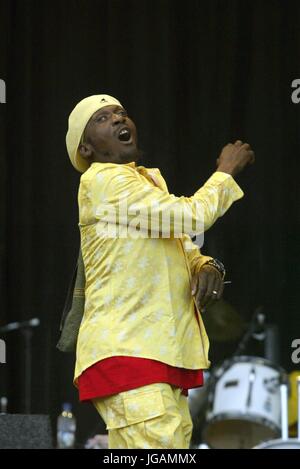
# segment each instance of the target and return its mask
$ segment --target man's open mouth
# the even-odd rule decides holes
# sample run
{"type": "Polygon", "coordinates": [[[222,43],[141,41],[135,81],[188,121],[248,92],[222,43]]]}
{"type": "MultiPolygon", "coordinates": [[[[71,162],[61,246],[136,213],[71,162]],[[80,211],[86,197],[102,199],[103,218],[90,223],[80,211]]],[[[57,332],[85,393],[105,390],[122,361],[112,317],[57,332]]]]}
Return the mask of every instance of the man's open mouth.
{"type": "Polygon", "coordinates": [[[128,142],[128,143],[132,140],[131,137],[131,132],[129,128],[127,127],[123,127],[118,133],[117,135],[119,140],[122,142],[128,142]]]}

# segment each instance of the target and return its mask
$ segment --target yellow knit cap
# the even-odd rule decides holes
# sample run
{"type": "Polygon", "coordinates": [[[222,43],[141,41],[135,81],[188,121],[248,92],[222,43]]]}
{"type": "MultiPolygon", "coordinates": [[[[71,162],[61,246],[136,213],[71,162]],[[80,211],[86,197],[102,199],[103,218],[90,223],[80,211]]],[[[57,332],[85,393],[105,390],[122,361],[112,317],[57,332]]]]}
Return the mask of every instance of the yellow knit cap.
{"type": "Polygon", "coordinates": [[[96,95],[90,96],[80,101],[75,107],[69,116],[68,125],[68,131],[66,137],[66,143],[67,149],[72,165],[80,172],[85,172],[89,166],[88,162],[83,158],[81,156],[78,150],[79,144],[85,128],[89,120],[94,113],[101,108],[110,105],[118,105],[123,107],[117,99],[108,95],[102,94],[100,95],[96,95]]]}

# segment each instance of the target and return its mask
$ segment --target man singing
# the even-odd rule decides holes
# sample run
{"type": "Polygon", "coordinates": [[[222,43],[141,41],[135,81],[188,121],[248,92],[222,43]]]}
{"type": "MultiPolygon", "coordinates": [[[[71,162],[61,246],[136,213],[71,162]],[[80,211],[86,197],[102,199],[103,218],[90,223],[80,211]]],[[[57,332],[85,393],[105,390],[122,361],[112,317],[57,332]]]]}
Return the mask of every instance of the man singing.
{"type": "Polygon", "coordinates": [[[200,310],[209,300],[221,298],[225,271],[220,262],[202,254],[197,246],[191,242],[191,226],[199,226],[202,234],[244,194],[232,178],[254,160],[254,154],[249,145],[240,141],[225,146],[217,161],[217,170],[192,197],[177,197],[169,193],[165,181],[157,168],[151,169],[136,165],[140,156],[135,125],[119,101],[109,95],[96,95],[85,98],[78,103],[70,115],[66,140],[69,157],[74,167],[82,173],[78,195],[81,244],[86,279],[85,290],[85,306],[77,343],[76,365],[74,381],[79,390],[80,400],[91,400],[106,424],[109,436],[109,448],[189,448],[192,426],[187,399],[188,390],[203,385],[203,370],[209,368],[208,351],[209,345],[200,310]],[[184,223],[186,216],[191,223],[184,223]]]}

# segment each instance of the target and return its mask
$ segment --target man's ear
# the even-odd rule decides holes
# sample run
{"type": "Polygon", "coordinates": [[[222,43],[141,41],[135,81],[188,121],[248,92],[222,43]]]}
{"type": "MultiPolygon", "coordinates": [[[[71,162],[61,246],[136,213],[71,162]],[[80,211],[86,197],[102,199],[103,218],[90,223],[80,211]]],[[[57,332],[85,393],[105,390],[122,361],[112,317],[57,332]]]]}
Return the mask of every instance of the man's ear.
{"type": "Polygon", "coordinates": [[[91,145],[87,143],[81,143],[78,148],[80,155],[85,159],[89,161],[93,153],[91,145]]]}

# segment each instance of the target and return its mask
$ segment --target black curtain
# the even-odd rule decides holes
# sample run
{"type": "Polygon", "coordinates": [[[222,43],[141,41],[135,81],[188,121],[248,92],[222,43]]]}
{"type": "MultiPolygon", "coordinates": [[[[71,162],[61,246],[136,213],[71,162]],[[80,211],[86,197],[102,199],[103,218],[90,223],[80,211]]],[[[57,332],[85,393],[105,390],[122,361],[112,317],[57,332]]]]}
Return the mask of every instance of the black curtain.
{"type": "MultiPolygon", "coordinates": [[[[291,101],[291,82],[300,76],[300,5],[299,1],[193,0],[178,2],[170,0],[80,0],[45,1],[1,0],[0,5],[0,78],[6,81],[6,104],[0,104],[0,214],[1,218],[0,253],[1,324],[38,316],[42,324],[33,331],[33,353],[32,412],[57,414],[61,401],[78,401],[72,382],[74,358],[56,351],[59,321],[69,279],[76,259],[79,242],[77,200],[79,176],[69,163],[65,145],[68,114],[79,100],[91,94],[106,93],[117,97],[128,110],[138,128],[140,146],[145,153],[144,165],[160,168],[168,183],[170,191],[178,195],[190,195],[205,182],[215,168],[215,161],[222,147],[228,142],[238,138],[251,144],[256,153],[257,163],[237,179],[246,194],[206,235],[203,252],[223,260],[233,284],[226,287],[225,296],[247,322],[257,306],[263,306],[269,320],[280,326],[280,362],[288,371],[296,366],[291,361],[291,341],[300,336],[298,300],[299,276],[299,142],[300,106],[291,101]]],[[[10,412],[24,411],[25,347],[24,335],[16,331],[6,335],[7,363],[1,365],[1,393],[8,395],[10,412]]]]}

